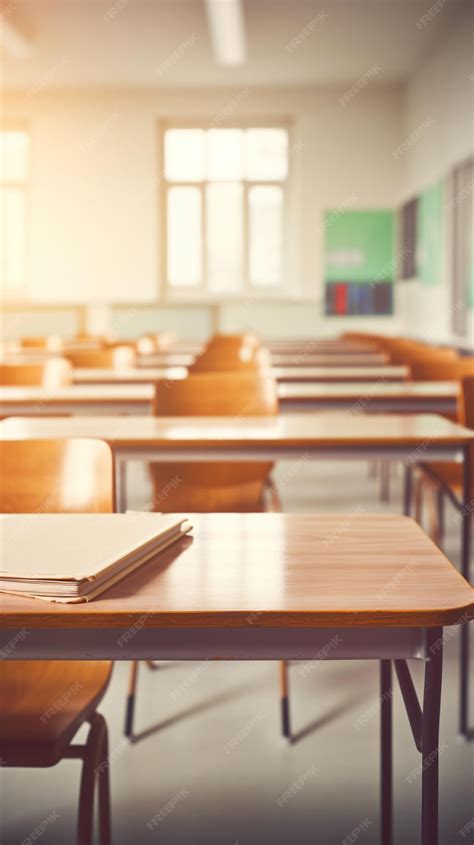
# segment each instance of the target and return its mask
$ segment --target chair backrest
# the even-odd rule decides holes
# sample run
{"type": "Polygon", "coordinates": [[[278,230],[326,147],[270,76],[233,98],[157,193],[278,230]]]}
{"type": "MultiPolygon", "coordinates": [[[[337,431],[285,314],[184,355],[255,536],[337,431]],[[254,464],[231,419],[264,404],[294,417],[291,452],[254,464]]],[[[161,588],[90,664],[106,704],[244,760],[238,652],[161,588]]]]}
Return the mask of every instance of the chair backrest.
{"type": "Polygon", "coordinates": [[[435,357],[429,359],[412,361],[410,365],[413,379],[419,381],[440,381],[461,380],[470,376],[474,375],[474,359],[461,357],[451,358],[435,357]]]}
{"type": "Polygon", "coordinates": [[[0,511],[5,513],[113,512],[114,508],[114,474],[112,453],[108,444],[99,440],[79,439],[0,441],[0,463],[2,470],[0,481],[0,511]]]}
{"type": "Polygon", "coordinates": [[[14,360],[0,362],[0,385],[39,386],[49,389],[55,389],[72,384],[72,367],[70,362],[64,358],[45,358],[41,360],[14,360]]]}
{"type": "Polygon", "coordinates": [[[189,368],[189,373],[210,372],[227,372],[236,370],[253,372],[271,368],[271,356],[268,350],[262,347],[255,335],[245,334],[243,335],[215,335],[208,343],[203,351],[198,355],[193,363],[189,368]]]}
{"type": "Polygon", "coordinates": [[[21,337],[20,344],[23,349],[30,349],[34,348],[57,352],[61,350],[63,343],[62,338],[56,335],[50,335],[46,336],[33,336],[21,337]]]}
{"type": "MultiPolygon", "coordinates": [[[[271,463],[212,462],[204,464],[200,463],[164,463],[151,465],[151,474],[154,492],[153,505],[155,509],[170,512],[183,510],[191,512],[261,510],[264,486],[272,467],[271,463]]],[[[276,383],[271,376],[257,373],[193,373],[185,379],[172,381],[166,380],[159,381],[155,387],[154,414],[161,416],[231,416],[236,426],[246,417],[271,416],[278,414],[278,400],[276,383]]]]}
{"type": "Polygon", "coordinates": [[[135,367],[136,354],[134,349],[130,346],[120,345],[108,348],[75,350],[76,351],[67,351],[65,355],[74,367],[83,368],[124,369],[135,367]]]}

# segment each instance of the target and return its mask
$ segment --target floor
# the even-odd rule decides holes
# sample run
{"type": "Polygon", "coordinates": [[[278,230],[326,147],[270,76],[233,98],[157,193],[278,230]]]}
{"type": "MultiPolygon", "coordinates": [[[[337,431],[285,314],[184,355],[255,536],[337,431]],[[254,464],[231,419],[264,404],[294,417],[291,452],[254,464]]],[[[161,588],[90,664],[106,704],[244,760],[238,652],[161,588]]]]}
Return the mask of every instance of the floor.
{"type": "MultiPolygon", "coordinates": [[[[116,663],[112,682],[101,707],[110,728],[114,845],[145,845],[154,841],[167,845],[305,845],[380,845],[378,813],[378,666],[369,662],[330,662],[291,665],[291,700],[294,740],[291,746],[280,737],[277,664],[276,663],[163,664],[155,673],[142,666],[136,728],[149,733],[133,746],[123,740],[122,726],[129,665],[116,663]]],[[[2,771],[0,845],[60,844],[73,843],[79,767],[77,761],[65,761],[52,770],[6,770],[2,771]]],[[[395,471],[392,481],[392,504],[380,505],[377,481],[369,476],[366,463],[300,462],[278,466],[276,477],[286,511],[379,511],[382,507],[398,512],[401,500],[401,478],[395,471]]],[[[445,650],[440,766],[441,772],[440,845],[474,843],[474,748],[457,740],[457,636],[453,630],[445,650]]],[[[413,742],[398,689],[395,694],[395,845],[419,844],[420,759],[413,742]]],[[[142,467],[134,465],[129,477],[131,506],[138,510],[150,497],[142,467]]],[[[448,511],[446,553],[458,562],[458,516],[448,511]]],[[[414,666],[415,676],[421,679],[420,666],[414,666]]]]}

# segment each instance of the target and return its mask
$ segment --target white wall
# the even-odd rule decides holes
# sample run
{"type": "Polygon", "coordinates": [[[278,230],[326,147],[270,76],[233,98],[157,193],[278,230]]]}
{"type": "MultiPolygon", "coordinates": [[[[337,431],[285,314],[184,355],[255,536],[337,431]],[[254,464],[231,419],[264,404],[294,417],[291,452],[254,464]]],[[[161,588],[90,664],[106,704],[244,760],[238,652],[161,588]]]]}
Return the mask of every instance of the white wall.
{"type": "MultiPolygon", "coordinates": [[[[212,119],[233,101],[239,101],[230,118],[287,119],[291,120],[291,185],[286,276],[289,283],[285,298],[297,301],[291,311],[267,302],[252,308],[244,306],[246,322],[268,334],[309,334],[338,331],[348,326],[369,325],[372,330],[397,329],[397,321],[391,318],[332,320],[322,317],[323,284],[322,217],[324,210],[346,204],[359,208],[393,207],[399,193],[402,165],[392,154],[400,139],[401,117],[401,88],[369,84],[344,109],[338,101],[343,91],[336,88],[287,90],[221,90],[200,92],[143,90],[8,93],[3,104],[6,120],[26,122],[31,131],[32,145],[30,196],[29,288],[33,301],[61,303],[131,303],[131,312],[126,320],[134,334],[150,323],[145,310],[132,308],[134,303],[162,301],[165,294],[160,276],[158,119],[176,116],[212,119]]],[[[189,330],[195,313],[200,329],[221,319],[211,307],[207,316],[181,306],[178,310],[166,309],[164,322],[174,328],[189,330]]],[[[228,306],[221,313],[225,329],[236,327],[243,306],[228,306]]],[[[99,310],[99,321],[106,312],[99,310]]]]}
{"type": "MultiPolygon", "coordinates": [[[[424,64],[406,88],[403,107],[404,123],[404,137],[408,138],[419,127],[427,126],[420,133],[417,141],[411,145],[400,159],[403,166],[403,190],[400,196],[401,201],[415,195],[435,181],[446,176],[453,167],[474,154],[474,113],[473,104],[474,88],[473,65],[472,9],[466,4],[443,37],[440,47],[424,64]]],[[[447,238],[444,247],[442,280],[440,284],[427,286],[416,280],[398,285],[398,303],[403,324],[407,332],[417,336],[435,340],[453,340],[451,324],[452,310],[450,276],[451,254],[449,223],[446,219],[447,238]]],[[[471,345],[474,337],[474,311],[470,308],[469,317],[470,327],[465,337],[456,339],[471,345]]]]}

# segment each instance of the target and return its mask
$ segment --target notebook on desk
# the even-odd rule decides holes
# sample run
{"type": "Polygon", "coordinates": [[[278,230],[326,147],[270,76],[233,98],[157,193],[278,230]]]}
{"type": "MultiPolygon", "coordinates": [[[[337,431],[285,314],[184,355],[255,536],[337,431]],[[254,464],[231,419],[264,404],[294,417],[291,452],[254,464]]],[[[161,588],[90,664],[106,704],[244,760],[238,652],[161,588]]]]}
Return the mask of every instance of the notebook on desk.
{"type": "Polygon", "coordinates": [[[186,518],[145,512],[120,514],[13,514],[0,516],[0,592],[7,592],[56,602],[71,603],[90,601],[190,531],[192,527],[186,518]]]}

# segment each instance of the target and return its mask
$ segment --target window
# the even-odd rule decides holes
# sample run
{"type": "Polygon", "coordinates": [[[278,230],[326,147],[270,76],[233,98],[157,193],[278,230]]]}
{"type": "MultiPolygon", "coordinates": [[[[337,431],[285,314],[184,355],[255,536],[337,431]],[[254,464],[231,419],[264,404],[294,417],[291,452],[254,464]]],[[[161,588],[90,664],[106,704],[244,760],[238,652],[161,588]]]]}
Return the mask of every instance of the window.
{"type": "Polygon", "coordinates": [[[282,286],[285,194],[288,169],[288,132],[284,127],[231,128],[166,128],[163,133],[163,144],[165,192],[165,274],[169,290],[212,295],[246,295],[253,291],[273,291],[282,286]]]}
{"type": "Polygon", "coordinates": [[[20,292],[25,287],[26,253],[26,184],[28,172],[29,146],[29,137],[26,132],[15,130],[1,130],[0,135],[0,216],[1,220],[0,241],[0,285],[4,293],[20,292]]]}

